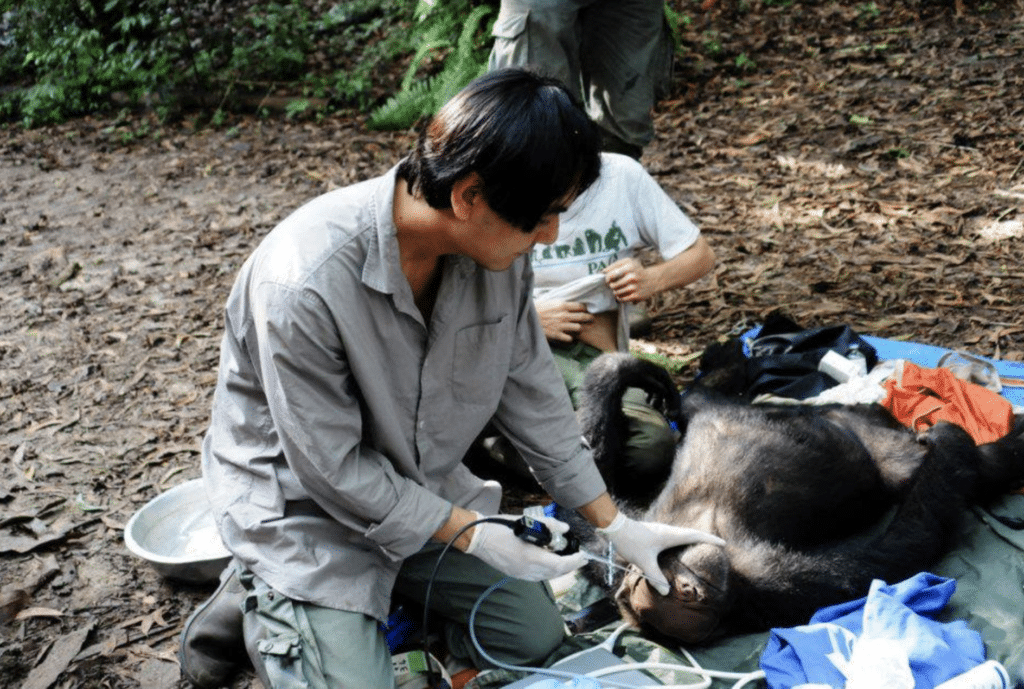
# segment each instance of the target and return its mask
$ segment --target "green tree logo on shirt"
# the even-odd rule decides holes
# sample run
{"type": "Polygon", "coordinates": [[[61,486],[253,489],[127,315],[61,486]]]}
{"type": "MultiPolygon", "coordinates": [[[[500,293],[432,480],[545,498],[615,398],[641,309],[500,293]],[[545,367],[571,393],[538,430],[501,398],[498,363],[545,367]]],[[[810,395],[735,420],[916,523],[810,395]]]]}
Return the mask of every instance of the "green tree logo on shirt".
{"type": "Polygon", "coordinates": [[[581,237],[577,237],[570,243],[556,243],[552,245],[546,245],[535,254],[535,260],[541,261],[570,258],[616,252],[627,247],[627,237],[617,222],[613,221],[609,229],[603,234],[593,229],[587,229],[581,237]]]}

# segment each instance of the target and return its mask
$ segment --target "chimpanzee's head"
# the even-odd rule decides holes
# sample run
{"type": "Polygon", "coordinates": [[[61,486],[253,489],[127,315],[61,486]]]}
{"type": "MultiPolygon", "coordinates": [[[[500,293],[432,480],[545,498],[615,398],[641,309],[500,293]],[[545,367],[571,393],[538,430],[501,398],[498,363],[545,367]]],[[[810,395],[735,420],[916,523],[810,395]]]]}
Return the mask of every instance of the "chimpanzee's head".
{"type": "Polygon", "coordinates": [[[709,544],[696,544],[664,551],[659,557],[659,562],[672,587],[668,595],[662,596],[649,585],[646,579],[636,573],[627,574],[616,594],[616,600],[624,616],[638,625],[686,644],[700,643],[712,637],[719,627],[723,612],[729,607],[728,587],[730,568],[729,559],[723,547],[709,544]]]}

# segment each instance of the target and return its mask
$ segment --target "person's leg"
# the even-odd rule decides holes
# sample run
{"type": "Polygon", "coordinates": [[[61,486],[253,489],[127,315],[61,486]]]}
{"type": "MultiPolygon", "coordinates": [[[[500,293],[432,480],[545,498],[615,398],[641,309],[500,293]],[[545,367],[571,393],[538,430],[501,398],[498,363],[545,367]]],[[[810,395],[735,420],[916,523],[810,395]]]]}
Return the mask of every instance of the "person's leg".
{"type": "MultiPolygon", "coordinates": [[[[561,645],[566,635],[564,622],[547,584],[510,578],[480,603],[475,618],[474,631],[481,646],[487,654],[499,662],[513,665],[538,666],[561,645]]],[[[438,630],[443,629],[449,652],[456,658],[467,660],[478,669],[493,667],[474,646],[469,631],[470,614],[480,597],[489,586],[505,578],[503,574],[477,558],[449,548],[434,579],[429,602],[430,612],[428,622],[438,630]]],[[[423,603],[430,578],[443,547],[432,543],[404,562],[395,589],[395,595],[423,603]]]]}
{"type": "Polygon", "coordinates": [[[259,678],[267,689],[364,689],[368,687],[387,689],[394,686],[394,676],[388,648],[376,620],[360,613],[341,611],[292,600],[276,591],[250,572],[243,570],[240,579],[247,592],[244,604],[244,627],[246,648],[259,678]]]}
{"type": "Polygon", "coordinates": [[[551,343],[551,350],[557,367],[562,376],[571,399],[574,410],[579,408],[579,392],[584,379],[586,370],[589,366],[602,352],[596,348],[580,342],[567,343],[569,344],[551,343]]]}
{"type": "Polygon", "coordinates": [[[676,445],[678,440],[677,434],[660,412],[647,403],[645,394],[641,389],[632,388],[627,390],[623,400],[623,411],[626,417],[628,426],[626,446],[622,460],[627,472],[640,483],[651,483],[653,488],[667,479],[675,456],[676,445]]]}
{"type": "MultiPolygon", "coordinates": [[[[621,460],[628,471],[634,473],[638,482],[650,481],[659,483],[666,478],[675,454],[676,434],[662,414],[647,403],[644,391],[630,387],[623,396],[623,411],[628,422],[627,443],[621,460]]],[[[578,342],[567,345],[552,344],[552,350],[556,364],[563,377],[575,408],[579,407],[579,393],[587,368],[602,353],[595,348],[578,342]]]]}
{"type": "Polygon", "coordinates": [[[183,627],[179,648],[179,659],[182,675],[193,685],[201,689],[209,689],[229,684],[232,677],[245,660],[245,653],[242,629],[242,607],[245,591],[239,580],[239,567],[233,558],[220,575],[220,584],[213,594],[190,615],[183,627]]]}
{"type": "Polygon", "coordinates": [[[579,19],[579,9],[595,0],[502,0],[499,12],[492,31],[494,42],[488,65],[490,70],[511,66],[532,68],[561,81],[582,97],[580,66],[580,47],[581,29],[579,19]]]}
{"type": "Polygon", "coordinates": [[[663,0],[604,0],[588,7],[582,14],[581,66],[588,113],[606,134],[605,149],[638,157],[643,148],[653,137],[652,109],[659,94],[669,82],[672,62],[672,43],[665,18],[663,0]]]}

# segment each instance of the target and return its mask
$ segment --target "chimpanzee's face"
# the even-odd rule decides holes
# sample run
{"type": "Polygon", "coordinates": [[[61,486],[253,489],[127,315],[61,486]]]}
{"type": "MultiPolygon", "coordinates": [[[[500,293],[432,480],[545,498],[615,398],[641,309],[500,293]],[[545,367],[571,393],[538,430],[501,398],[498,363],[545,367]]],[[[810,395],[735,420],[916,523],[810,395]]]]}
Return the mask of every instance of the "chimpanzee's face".
{"type": "Polygon", "coordinates": [[[658,560],[671,585],[671,590],[667,596],[660,596],[639,573],[628,573],[615,597],[625,616],[637,623],[684,643],[698,643],[711,637],[719,626],[722,613],[727,608],[728,582],[730,569],[728,556],[722,547],[709,544],[698,544],[664,551],[658,560]]]}

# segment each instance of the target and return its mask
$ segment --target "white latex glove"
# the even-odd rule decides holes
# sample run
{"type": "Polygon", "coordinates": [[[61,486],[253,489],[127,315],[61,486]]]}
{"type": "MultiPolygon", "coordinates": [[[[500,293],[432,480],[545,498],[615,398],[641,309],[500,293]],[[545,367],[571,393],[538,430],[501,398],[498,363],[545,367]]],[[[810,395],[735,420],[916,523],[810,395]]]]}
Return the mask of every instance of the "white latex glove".
{"type": "MultiPolygon", "coordinates": [[[[546,549],[521,540],[508,525],[491,522],[484,522],[475,525],[471,541],[465,552],[475,556],[507,575],[527,581],[542,581],[554,578],[582,567],[587,561],[585,556],[581,553],[562,556],[546,549]]],[[[537,517],[554,533],[564,534],[569,528],[568,524],[549,517],[537,517]]],[[[495,515],[499,519],[515,521],[519,515],[495,515]]]]}
{"type": "Polygon", "coordinates": [[[650,584],[663,596],[668,594],[671,588],[667,579],[658,564],[658,555],[664,550],[674,547],[699,543],[708,543],[721,546],[725,546],[725,541],[718,537],[695,529],[680,527],[654,522],[642,522],[629,518],[620,511],[610,525],[604,528],[597,528],[596,531],[607,538],[622,557],[641,569],[650,584]]]}

